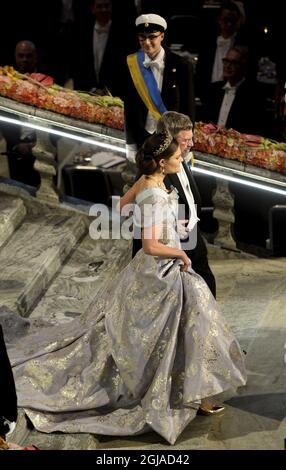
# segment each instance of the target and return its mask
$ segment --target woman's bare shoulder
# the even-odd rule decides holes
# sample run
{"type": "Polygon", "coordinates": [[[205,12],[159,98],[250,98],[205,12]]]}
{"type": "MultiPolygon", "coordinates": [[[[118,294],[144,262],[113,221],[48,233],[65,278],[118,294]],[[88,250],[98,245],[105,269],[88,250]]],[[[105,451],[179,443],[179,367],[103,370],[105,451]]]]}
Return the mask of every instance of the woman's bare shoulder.
{"type": "Polygon", "coordinates": [[[143,191],[143,190],[156,187],[156,183],[153,182],[155,181],[150,180],[143,175],[140,178],[136,183],[137,185],[135,189],[137,194],[143,191]]]}

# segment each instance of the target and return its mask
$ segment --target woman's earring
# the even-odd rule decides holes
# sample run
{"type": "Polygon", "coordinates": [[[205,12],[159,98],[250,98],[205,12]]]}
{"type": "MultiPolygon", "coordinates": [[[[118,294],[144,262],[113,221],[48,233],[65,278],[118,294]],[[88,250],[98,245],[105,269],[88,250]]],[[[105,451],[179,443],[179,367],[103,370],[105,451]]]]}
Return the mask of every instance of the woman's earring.
{"type": "Polygon", "coordinates": [[[165,175],[165,170],[163,166],[162,170],[162,174],[165,175]]]}

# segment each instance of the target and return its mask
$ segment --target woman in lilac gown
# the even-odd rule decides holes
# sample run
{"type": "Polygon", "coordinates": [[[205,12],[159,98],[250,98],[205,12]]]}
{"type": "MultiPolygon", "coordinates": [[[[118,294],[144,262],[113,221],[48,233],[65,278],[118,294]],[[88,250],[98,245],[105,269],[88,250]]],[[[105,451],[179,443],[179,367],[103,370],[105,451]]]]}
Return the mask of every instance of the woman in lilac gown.
{"type": "Polygon", "coordinates": [[[192,270],[191,263],[181,248],[177,228],[178,201],[176,191],[167,192],[163,182],[165,174],[178,172],[182,161],[178,144],[167,134],[153,134],[144,144],[137,154],[137,163],[142,176],[121,200],[120,207],[135,201],[136,225],[141,225],[143,247],[132,260],[98,298],[91,309],[80,318],[67,323],[55,325],[45,321],[24,319],[4,306],[0,308],[0,318],[15,379],[19,406],[23,407],[36,429],[43,432],[88,433],[111,435],[134,435],[153,430],[173,444],[201,407],[210,411],[214,410],[212,403],[218,403],[224,392],[232,393],[247,381],[242,352],[238,343],[221,315],[217,304],[204,280],[192,270]]]}

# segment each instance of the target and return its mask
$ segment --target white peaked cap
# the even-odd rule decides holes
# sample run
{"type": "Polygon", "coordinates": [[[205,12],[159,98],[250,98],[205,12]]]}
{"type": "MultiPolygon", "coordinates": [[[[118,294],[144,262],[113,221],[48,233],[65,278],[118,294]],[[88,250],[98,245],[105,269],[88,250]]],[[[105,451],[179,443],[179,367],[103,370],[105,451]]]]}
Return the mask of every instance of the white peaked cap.
{"type": "Polygon", "coordinates": [[[161,27],[164,31],[167,29],[167,24],[166,20],[162,17],[156,14],[143,14],[138,17],[137,18],[135,22],[136,27],[140,26],[141,25],[145,25],[147,26],[148,24],[157,25],[161,27]]]}

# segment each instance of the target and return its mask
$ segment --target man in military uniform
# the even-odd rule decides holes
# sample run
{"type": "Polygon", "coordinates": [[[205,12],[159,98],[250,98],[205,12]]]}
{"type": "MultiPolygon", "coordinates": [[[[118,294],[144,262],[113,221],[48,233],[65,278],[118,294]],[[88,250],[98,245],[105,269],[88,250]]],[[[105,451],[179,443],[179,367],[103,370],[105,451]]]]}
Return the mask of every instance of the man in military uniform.
{"type": "Polygon", "coordinates": [[[135,22],[140,49],[137,53],[127,56],[128,69],[124,101],[125,107],[125,116],[127,151],[127,157],[131,162],[135,162],[135,154],[146,138],[156,130],[157,122],[161,115],[167,110],[180,112],[189,116],[194,123],[195,99],[193,85],[193,68],[191,62],[169,50],[164,44],[164,40],[167,23],[163,17],[155,14],[143,14],[138,17],[135,22]]]}

